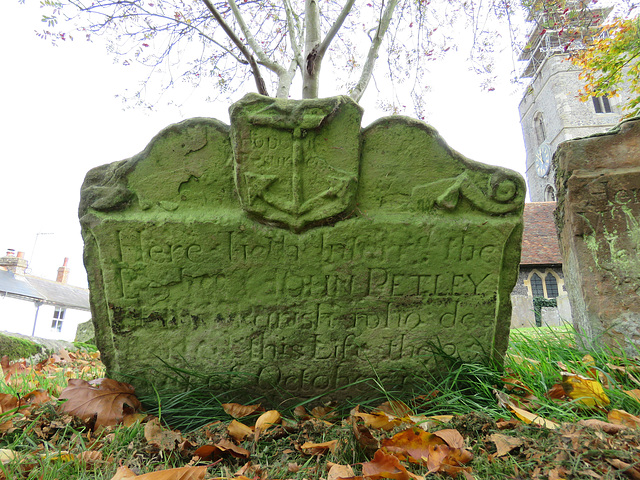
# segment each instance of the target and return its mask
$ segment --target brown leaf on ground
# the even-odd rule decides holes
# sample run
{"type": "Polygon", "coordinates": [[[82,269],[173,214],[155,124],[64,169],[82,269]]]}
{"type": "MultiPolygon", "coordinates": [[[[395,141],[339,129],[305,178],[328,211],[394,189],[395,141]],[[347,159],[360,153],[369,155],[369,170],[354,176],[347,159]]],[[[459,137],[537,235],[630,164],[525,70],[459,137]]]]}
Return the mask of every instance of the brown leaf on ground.
{"type": "Polygon", "coordinates": [[[192,467],[194,466],[183,467],[137,475],[126,466],[123,466],[118,468],[115,476],[110,480],[128,480],[132,479],[141,480],[203,480],[207,470],[207,466],[192,467]]]}
{"type": "Polygon", "coordinates": [[[434,445],[445,444],[444,440],[417,427],[413,427],[398,433],[391,438],[387,438],[383,439],[381,444],[384,449],[396,455],[406,455],[411,463],[425,463],[429,457],[430,453],[429,447],[434,445]]]}
{"type": "Polygon", "coordinates": [[[454,448],[458,448],[460,449],[465,447],[464,439],[458,431],[454,429],[445,429],[434,432],[434,436],[435,435],[445,441],[448,446],[454,448]]]}
{"type": "Polygon", "coordinates": [[[498,402],[502,407],[506,408],[516,415],[521,420],[528,424],[534,424],[543,426],[549,429],[557,429],[559,425],[527,410],[517,407],[507,394],[494,390],[494,394],[497,396],[498,402]]]}
{"type": "Polygon", "coordinates": [[[95,417],[95,427],[97,428],[121,423],[125,412],[125,404],[134,410],[140,409],[141,405],[134,393],[134,389],[131,385],[110,379],[102,379],[97,387],[87,381],[78,379],[70,379],[67,386],[60,395],[59,400],[68,400],[62,404],[62,410],[87,422],[95,417]]]}
{"type": "Polygon", "coordinates": [[[12,363],[7,355],[1,357],[0,364],[5,378],[5,382],[8,382],[13,375],[23,371],[27,370],[26,361],[20,362],[14,362],[12,363]]]}
{"type": "Polygon", "coordinates": [[[611,423],[620,425],[624,425],[632,428],[636,428],[640,427],[640,418],[623,410],[613,409],[608,413],[608,419],[611,423]]]}
{"type": "Polygon", "coordinates": [[[250,405],[243,405],[236,403],[228,403],[224,404],[221,404],[226,413],[236,418],[241,418],[252,414],[262,410],[262,409],[260,404],[250,405]]]}
{"type": "Polygon", "coordinates": [[[365,425],[372,428],[381,429],[385,431],[391,430],[402,423],[400,419],[381,411],[379,412],[374,412],[370,414],[357,411],[352,413],[353,416],[360,418],[364,421],[365,425]]]}
{"type": "Polygon", "coordinates": [[[236,458],[249,458],[250,452],[243,448],[234,444],[228,440],[224,439],[214,445],[205,445],[198,448],[194,453],[194,455],[199,457],[203,460],[209,460],[223,456],[226,453],[236,458]]]}
{"type": "Polygon", "coordinates": [[[490,441],[493,442],[496,446],[497,451],[495,455],[496,457],[500,457],[508,453],[515,448],[522,446],[524,443],[523,439],[501,434],[495,433],[486,438],[490,441]]]}
{"type": "Polygon", "coordinates": [[[330,468],[327,476],[327,480],[334,480],[351,478],[355,476],[353,470],[350,465],[333,464],[330,468]]]}
{"type": "Polygon", "coordinates": [[[294,416],[300,419],[301,420],[307,420],[311,418],[311,416],[306,410],[304,406],[300,405],[296,406],[293,412],[294,416]]]}
{"type": "Polygon", "coordinates": [[[376,410],[381,411],[393,416],[401,418],[410,416],[414,414],[413,412],[404,402],[396,400],[390,400],[378,406],[376,410]]]}
{"type": "Polygon", "coordinates": [[[356,439],[363,449],[367,454],[373,454],[379,447],[379,441],[372,435],[370,431],[367,427],[363,425],[359,425],[356,417],[351,416],[350,419],[352,426],[354,435],[356,439]]]}
{"type": "Polygon", "coordinates": [[[548,390],[547,394],[546,394],[549,398],[558,400],[561,399],[566,398],[567,395],[564,388],[563,387],[560,383],[556,383],[548,390]]]}
{"type": "Polygon", "coordinates": [[[375,452],[374,458],[371,461],[362,463],[362,473],[364,478],[370,480],[376,480],[382,478],[387,478],[395,480],[409,480],[411,477],[405,467],[400,462],[398,458],[393,455],[386,454],[381,449],[375,452]]]}
{"type": "Polygon", "coordinates": [[[634,389],[632,390],[626,390],[623,392],[635,399],[640,402],[640,389],[634,389]]]}
{"type": "Polygon", "coordinates": [[[247,437],[253,434],[254,430],[250,427],[236,420],[232,420],[227,428],[227,432],[232,438],[238,442],[242,442],[247,437]]]}
{"type": "Polygon", "coordinates": [[[38,389],[31,392],[23,397],[22,396],[21,403],[24,405],[35,406],[40,405],[47,402],[47,401],[51,400],[51,397],[47,391],[42,389],[38,389]]]}
{"type": "Polygon", "coordinates": [[[601,430],[609,434],[614,435],[623,430],[627,429],[628,427],[624,425],[617,424],[606,422],[600,420],[594,419],[589,419],[587,420],[579,420],[578,424],[596,429],[601,430]]]}
{"type": "Polygon", "coordinates": [[[158,418],[154,418],[146,423],[144,430],[145,437],[148,443],[161,449],[162,450],[174,450],[178,444],[182,442],[182,437],[180,433],[175,431],[169,430],[162,427],[158,418]]]}
{"type": "Polygon", "coordinates": [[[637,466],[629,464],[618,459],[607,458],[606,461],[614,467],[618,469],[624,473],[627,477],[633,480],[640,480],[640,470],[637,466]]]}
{"type": "Polygon", "coordinates": [[[0,414],[12,410],[17,409],[19,405],[19,402],[18,398],[10,394],[0,393],[0,414]]]}
{"type": "Polygon", "coordinates": [[[320,455],[324,454],[328,451],[334,452],[338,441],[338,439],[320,443],[306,442],[300,447],[306,454],[313,455],[320,455]]]}
{"type": "Polygon", "coordinates": [[[266,431],[274,425],[280,423],[281,419],[281,414],[276,410],[271,410],[262,414],[257,420],[255,426],[254,437],[256,441],[262,433],[266,431]]]}

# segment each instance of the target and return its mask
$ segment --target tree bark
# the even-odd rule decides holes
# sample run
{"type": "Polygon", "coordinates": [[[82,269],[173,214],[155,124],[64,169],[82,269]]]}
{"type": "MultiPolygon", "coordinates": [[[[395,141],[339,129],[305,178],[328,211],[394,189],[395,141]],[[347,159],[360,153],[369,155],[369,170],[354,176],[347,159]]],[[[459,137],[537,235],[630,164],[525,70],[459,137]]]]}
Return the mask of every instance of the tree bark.
{"type": "Polygon", "coordinates": [[[320,15],[317,0],[305,0],[305,34],[304,67],[302,71],[303,80],[302,99],[314,98],[318,98],[318,83],[320,67],[321,63],[318,60],[317,54],[320,43],[320,15]]]}

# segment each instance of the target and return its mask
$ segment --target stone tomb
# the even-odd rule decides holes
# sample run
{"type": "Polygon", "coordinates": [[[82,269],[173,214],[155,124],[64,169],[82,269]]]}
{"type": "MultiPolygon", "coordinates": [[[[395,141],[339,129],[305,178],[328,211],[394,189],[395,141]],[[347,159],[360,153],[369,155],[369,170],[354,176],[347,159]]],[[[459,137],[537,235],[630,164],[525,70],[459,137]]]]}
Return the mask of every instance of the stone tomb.
{"type": "Polygon", "coordinates": [[[572,140],[561,144],[554,157],[557,168],[557,184],[559,195],[557,215],[561,251],[564,259],[563,269],[575,327],[584,336],[588,343],[605,344],[616,349],[624,350],[628,355],[637,355],[640,344],[640,119],[622,123],[618,128],[606,134],[572,140]]]}
{"type": "MultiPolygon", "coordinates": [[[[508,341],[511,308],[509,296],[517,277],[521,242],[524,181],[516,172],[472,162],[449,148],[430,126],[405,117],[383,118],[361,131],[361,108],[346,97],[318,100],[284,101],[252,94],[230,107],[232,127],[212,119],[192,119],[164,129],[139,156],[90,170],[83,185],[80,212],[97,342],[110,374],[129,381],[146,392],[151,381],[159,388],[175,386],[168,377],[158,374],[166,364],[207,374],[213,391],[246,388],[254,395],[280,393],[302,398],[320,395],[375,376],[388,386],[401,385],[433,361],[433,346],[467,361],[502,360],[508,341]]],[[[363,383],[332,394],[335,398],[353,395],[362,390],[363,383]]]]}

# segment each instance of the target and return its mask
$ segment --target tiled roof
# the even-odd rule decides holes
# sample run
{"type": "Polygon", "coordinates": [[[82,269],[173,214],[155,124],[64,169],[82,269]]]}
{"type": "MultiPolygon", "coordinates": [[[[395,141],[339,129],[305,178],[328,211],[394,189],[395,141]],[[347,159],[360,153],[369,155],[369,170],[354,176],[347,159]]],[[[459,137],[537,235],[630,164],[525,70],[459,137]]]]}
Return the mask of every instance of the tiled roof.
{"type": "Polygon", "coordinates": [[[0,295],[4,294],[13,297],[33,302],[40,302],[51,305],[82,310],[89,310],[89,293],[88,289],[73,286],[29,275],[25,275],[15,274],[7,270],[0,268],[0,295]]]}
{"type": "Polygon", "coordinates": [[[562,258],[560,253],[553,213],[556,207],[556,202],[533,202],[525,204],[523,222],[524,220],[524,229],[522,246],[521,265],[545,265],[562,264],[562,258]]]}
{"type": "Polygon", "coordinates": [[[24,276],[15,275],[10,271],[0,268],[0,294],[3,294],[19,298],[30,301],[41,301],[46,298],[27,282],[24,276]]]}
{"type": "Polygon", "coordinates": [[[30,285],[36,289],[46,299],[44,303],[57,305],[63,307],[85,310],[89,310],[89,293],[88,289],[74,286],[26,274],[26,278],[30,285]]]}

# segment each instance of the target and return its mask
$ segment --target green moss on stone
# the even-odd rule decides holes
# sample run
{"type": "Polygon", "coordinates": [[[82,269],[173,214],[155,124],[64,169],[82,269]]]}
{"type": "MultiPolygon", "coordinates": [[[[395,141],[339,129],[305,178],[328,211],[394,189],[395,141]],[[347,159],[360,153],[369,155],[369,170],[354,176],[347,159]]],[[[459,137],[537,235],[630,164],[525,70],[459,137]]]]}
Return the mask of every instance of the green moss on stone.
{"type": "Polygon", "coordinates": [[[16,337],[13,337],[0,334],[0,357],[7,355],[10,360],[16,360],[20,358],[28,358],[41,352],[42,348],[37,344],[28,340],[16,337]]]}

